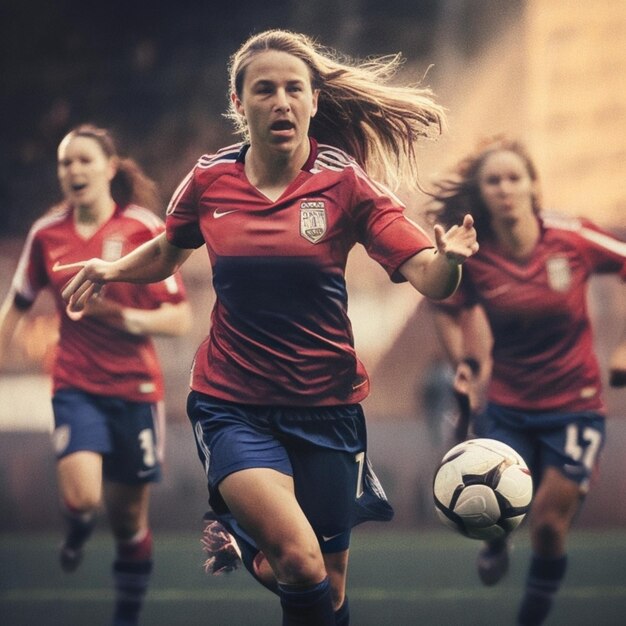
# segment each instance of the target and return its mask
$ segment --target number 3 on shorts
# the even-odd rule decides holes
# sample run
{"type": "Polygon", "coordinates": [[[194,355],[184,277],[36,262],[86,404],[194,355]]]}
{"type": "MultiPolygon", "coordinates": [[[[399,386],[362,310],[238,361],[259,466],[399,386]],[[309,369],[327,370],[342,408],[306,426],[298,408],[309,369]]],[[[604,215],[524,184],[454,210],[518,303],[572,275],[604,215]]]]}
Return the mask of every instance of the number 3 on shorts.
{"type": "Polygon", "coordinates": [[[142,460],[145,467],[151,467],[155,465],[156,461],[156,453],[153,433],[151,429],[143,429],[138,436],[140,447],[143,452],[143,458],[142,460]]]}

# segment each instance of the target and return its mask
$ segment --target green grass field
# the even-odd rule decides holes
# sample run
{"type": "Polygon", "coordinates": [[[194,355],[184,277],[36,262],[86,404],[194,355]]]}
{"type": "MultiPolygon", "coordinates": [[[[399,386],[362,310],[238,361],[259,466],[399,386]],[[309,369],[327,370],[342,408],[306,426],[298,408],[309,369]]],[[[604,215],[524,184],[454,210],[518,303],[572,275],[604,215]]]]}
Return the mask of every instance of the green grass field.
{"type": "MultiPolygon", "coordinates": [[[[497,588],[483,588],[474,572],[474,557],[480,544],[445,531],[397,532],[375,525],[354,532],[349,579],[352,626],[428,626],[459,625],[512,626],[529,556],[528,541],[523,529],[517,533],[511,571],[497,588]]],[[[0,534],[0,625],[5,626],[107,626],[113,597],[108,573],[113,554],[111,538],[102,532],[93,537],[81,568],[73,575],[62,574],[57,564],[58,536],[47,534],[0,534]]],[[[202,569],[203,555],[198,535],[155,533],[155,571],[142,622],[143,626],[275,626],[281,623],[278,599],[255,582],[244,569],[220,577],[207,576],[202,569]]],[[[610,531],[573,533],[570,545],[570,571],[547,626],[624,626],[626,622],[626,532],[610,531]]]]}

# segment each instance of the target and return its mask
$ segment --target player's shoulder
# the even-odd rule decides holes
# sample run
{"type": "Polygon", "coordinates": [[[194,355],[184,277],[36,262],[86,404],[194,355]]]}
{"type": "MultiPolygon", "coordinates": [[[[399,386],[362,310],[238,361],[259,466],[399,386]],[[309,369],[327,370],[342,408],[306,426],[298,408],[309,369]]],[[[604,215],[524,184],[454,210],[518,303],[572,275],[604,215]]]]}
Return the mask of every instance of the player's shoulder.
{"type": "Polygon", "coordinates": [[[588,218],[582,217],[574,217],[552,212],[546,212],[541,214],[541,218],[544,228],[550,237],[563,240],[584,242],[584,243],[604,246],[609,245],[612,240],[618,241],[616,237],[611,233],[607,231],[588,218]]]}
{"type": "Polygon", "coordinates": [[[67,205],[61,204],[49,209],[46,213],[35,220],[31,227],[30,232],[30,237],[40,234],[44,234],[54,228],[62,226],[66,223],[69,223],[68,218],[71,210],[67,205]]]}
{"type": "Polygon", "coordinates": [[[552,231],[577,232],[580,231],[583,226],[583,221],[581,218],[568,215],[554,211],[549,210],[541,212],[540,218],[545,229],[552,231]]]}
{"type": "Polygon", "coordinates": [[[344,151],[338,148],[325,144],[318,144],[317,151],[311,170],[310,168],[311,173],[331,172],[352,174],[363,173],[363,171],[354,158],[344,151]]]}
{"type": "Polygon", "coordinates": [[[157,234],[163,230],[164,226],[163,220],[156,214],[152,211],[144,207],[131,203],[120,209],[119,215],[126,221],[140,228],[145,228],[153,234],[157,234]]]}
{"type": "Polygon", "coordinates": [[[207,173],[220,173],[225,169],[232,167],[237,161],[244,145],[243,143],[238,143],[223,147],[214,153],[204,154],[199,157],[195,165],[194,170],[196,174],[207,173]]]}

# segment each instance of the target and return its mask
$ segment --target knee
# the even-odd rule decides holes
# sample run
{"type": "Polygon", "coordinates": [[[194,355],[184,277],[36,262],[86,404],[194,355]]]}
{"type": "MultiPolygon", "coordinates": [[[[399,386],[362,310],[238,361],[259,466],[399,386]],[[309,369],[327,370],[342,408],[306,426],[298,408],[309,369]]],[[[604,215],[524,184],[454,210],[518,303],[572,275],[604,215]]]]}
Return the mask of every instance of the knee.
{"type": "Polygon", "coordinates": [[[280,583],[299,585],[307,585],[319,583],[326,575],[324,564],[321,553],[318,546],[304,546],[294,544],[287,546],[282,546],[276,553],[275,561],[277,577],[280,583]]]}
{"type": "Polygon", "coordinates": [[[100,506],[100,491],[79,489],[69,489],[63,494],[62,499],[64,507],[69,510],[82,513],[86,513],[94,511],[100,506]]]}
{"type": "Polygon", "coordinates": [[[532,536],[535,551],[541,556],[548,557],[560,556],[563,553],[568,526],[567,520],[561,518],[555,515],[551,515],[535,521],[532,528],[532,536]]]}

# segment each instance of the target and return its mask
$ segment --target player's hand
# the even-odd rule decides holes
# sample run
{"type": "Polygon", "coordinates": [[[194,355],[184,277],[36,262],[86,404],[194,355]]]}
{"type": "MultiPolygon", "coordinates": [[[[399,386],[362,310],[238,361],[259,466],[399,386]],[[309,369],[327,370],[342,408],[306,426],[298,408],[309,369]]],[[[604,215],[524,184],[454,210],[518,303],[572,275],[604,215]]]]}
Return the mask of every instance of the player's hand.
{"type": "Polygon", "coordinates": [[[609,367],[610,385],[614,387],[622,387],[626,386],[626,341],[622,341],[611,355],[609,367]]]}
{"type": "Polygon", "coordinates": [[[457,366],[453,383],[453,388],[455,392],[465,395],[469,397],[472,391],[472,386],[474,383],[475,373],[472,369],[469,364],[464,361],[457,366]]]}
{"type": "Polygon", "coordinates": [[[70,317],[82,316],[86,305],[90,300],[98,295],[105,284],[110,273],[111,263],[98,259],[92,259],[88,261],[66,264],[57,264],[52,268],[56,271],[79,270],[73,278],[67,283],[62,292],[62,296],[67,304],[66,310],[70,317]]]}
{"type": "Polygon", "coordinates": [[[435,241],[438,253],[444,255],[452,263],[461,264],[466,260],[477,252],[479,248],[473,217],[468,214],[464,217],[463,222],[460,226],[456,225],[452,226],[449,230],[445,231],[441,225],[434,225],[434,231],[435,241]]]}

